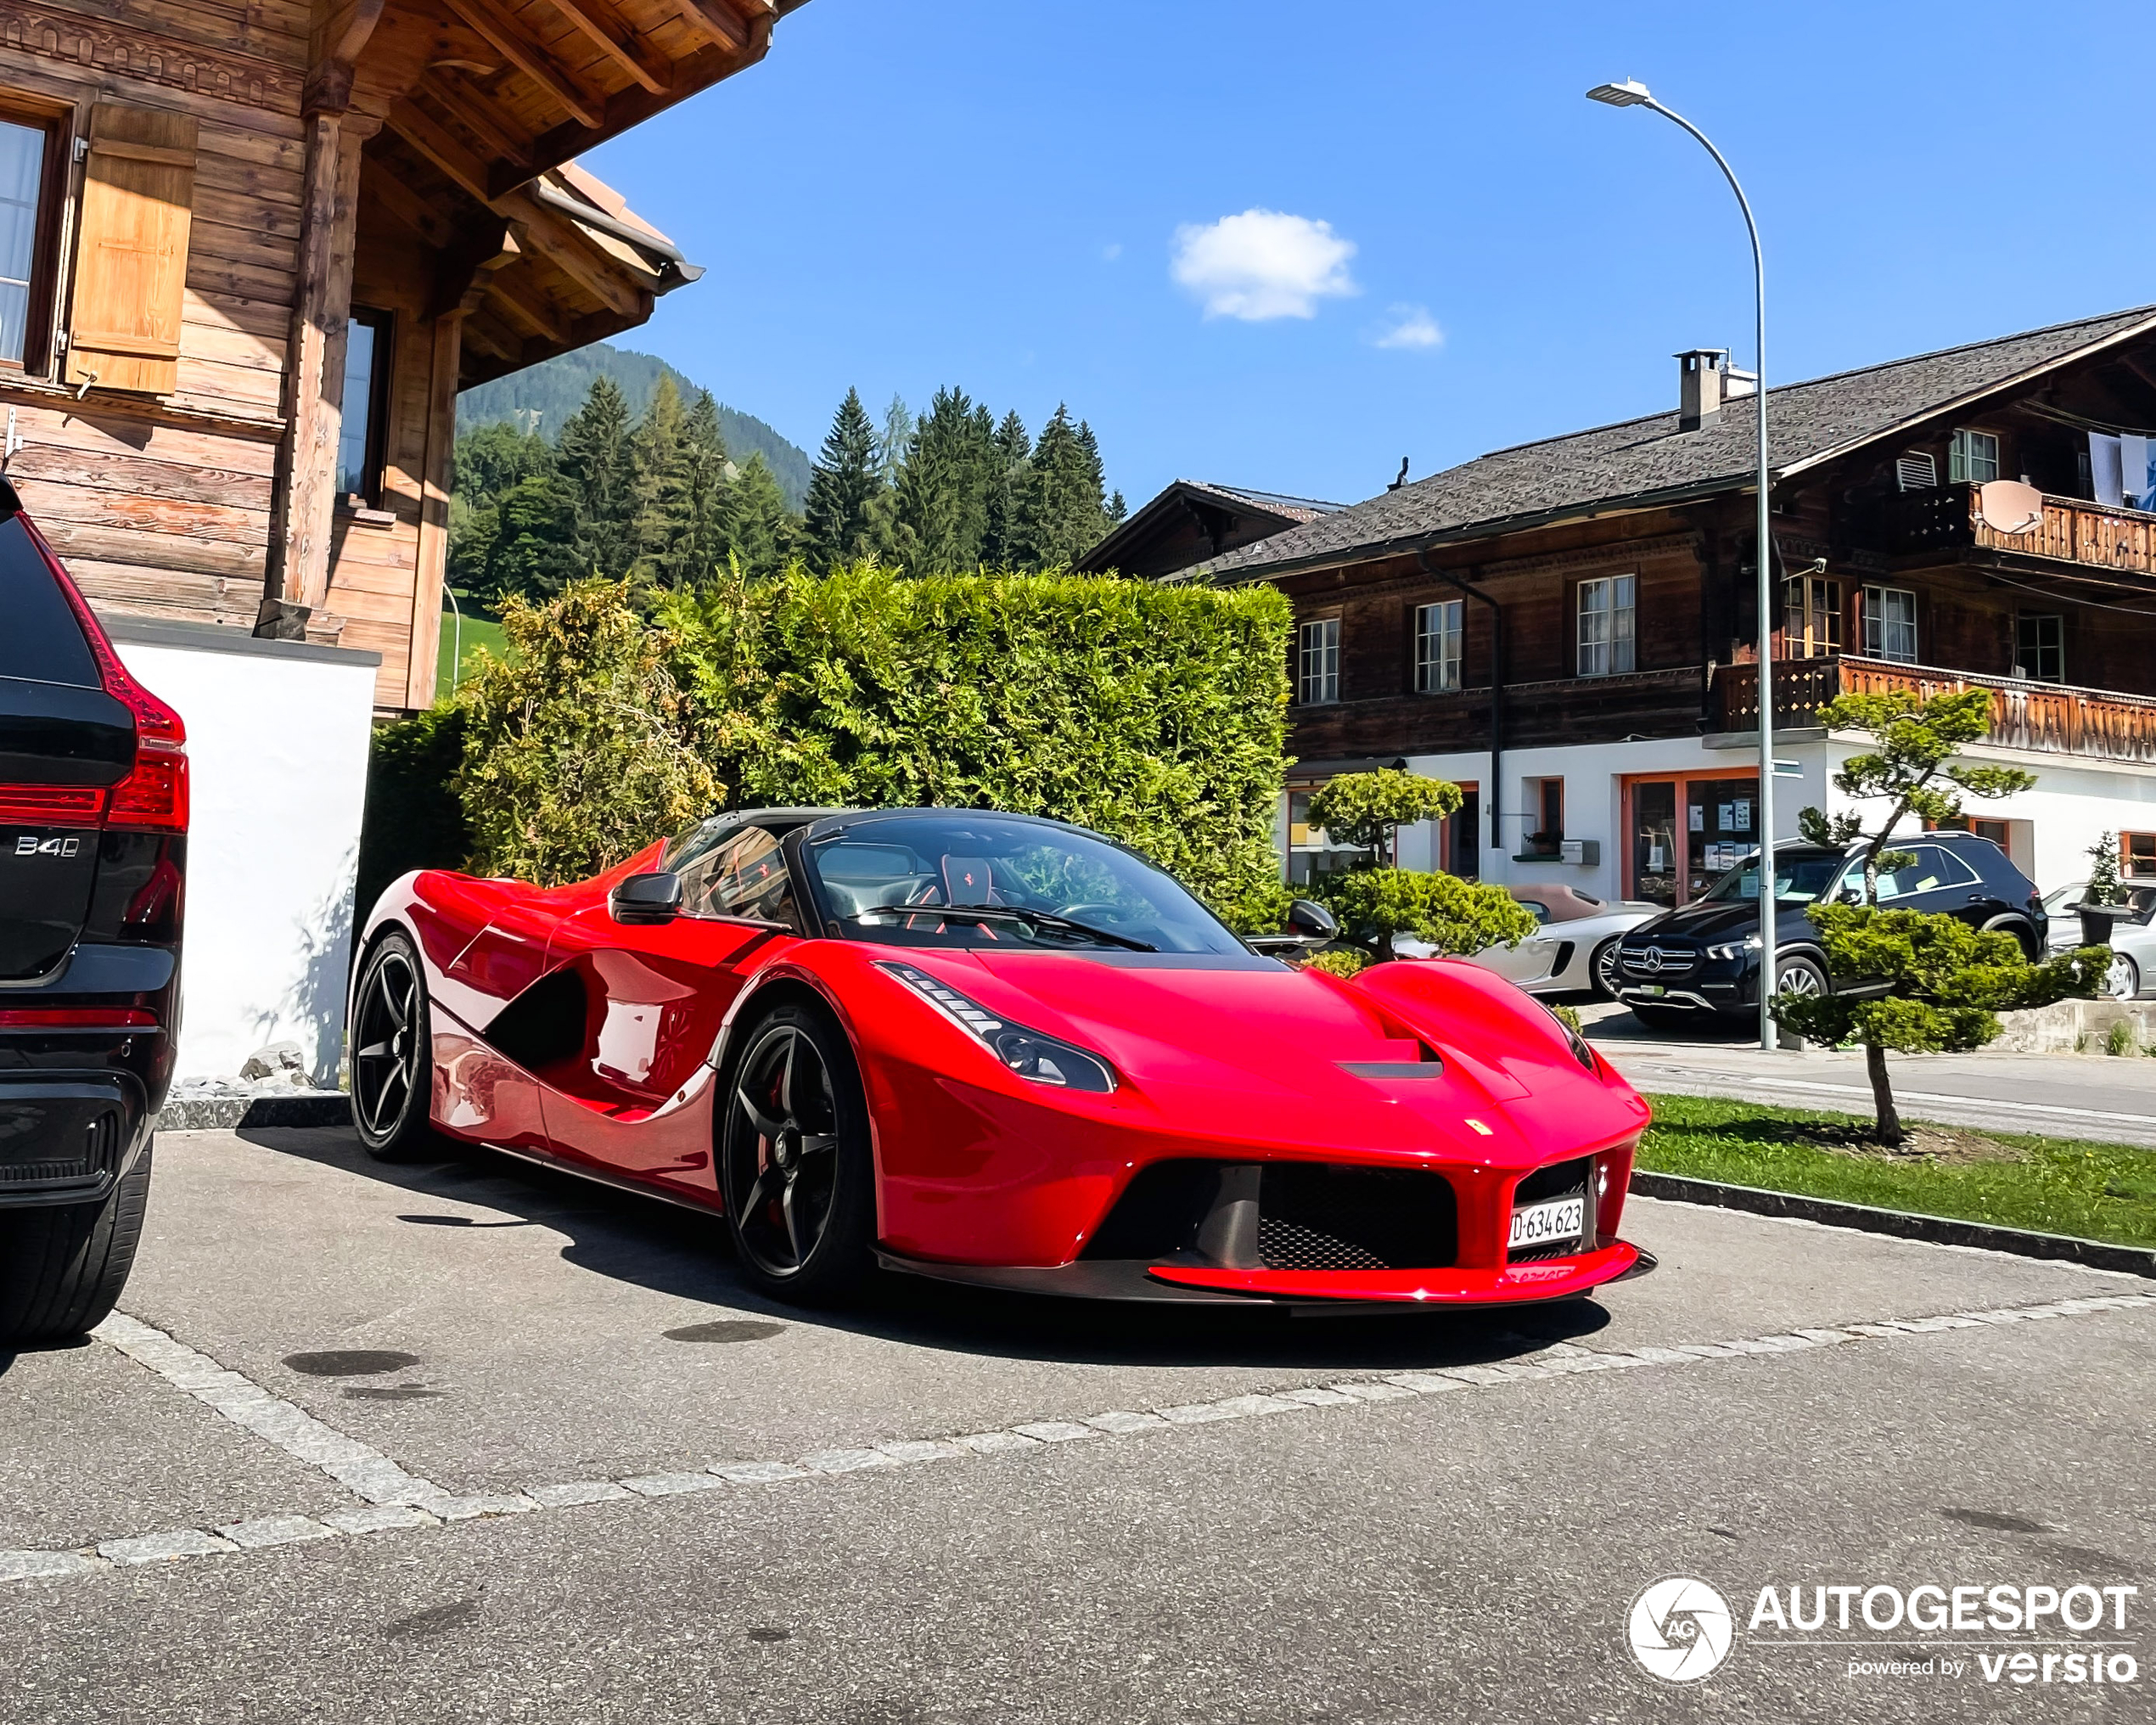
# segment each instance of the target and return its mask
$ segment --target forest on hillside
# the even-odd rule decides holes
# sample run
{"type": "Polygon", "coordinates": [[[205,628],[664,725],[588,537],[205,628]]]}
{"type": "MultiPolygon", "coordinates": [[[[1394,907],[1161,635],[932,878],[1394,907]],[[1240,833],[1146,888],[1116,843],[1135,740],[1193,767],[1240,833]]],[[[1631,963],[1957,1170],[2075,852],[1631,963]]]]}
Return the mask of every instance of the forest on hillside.
{"type": "Polygon", "coordinates": [[[714,399],[705,391],[686,402],[671,374],[661,377],[641,419],[633,414],[620,384],[601,373],[553,441],[509,422],[486,423],[456,441],[448,574],[452,587],[491,604],[512,595],[543,598],[585,575],[629,579],[641,592],[699,588],[733,560],[750,576],[770,576],[796,562],[817,572],[870,559],[913,575],[1066,568],[1124,514],[1121,495],[1107,495],[1101,456],[1091,427],[1060,405],[1035,438],[1014,411],[999,419],[958,388],[940,390],[918,419],[895,398],[879,427],[850,389],[811,469],[803,510],[793,512],[761,451],[733,459],[714,399]]]}

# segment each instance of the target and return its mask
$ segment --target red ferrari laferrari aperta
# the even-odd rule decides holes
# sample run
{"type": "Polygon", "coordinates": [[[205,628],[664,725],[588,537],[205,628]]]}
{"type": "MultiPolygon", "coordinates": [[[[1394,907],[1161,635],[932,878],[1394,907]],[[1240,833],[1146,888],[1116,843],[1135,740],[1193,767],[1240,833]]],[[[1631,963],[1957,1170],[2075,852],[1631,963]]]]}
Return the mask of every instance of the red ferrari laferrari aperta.
{"type": "Polygon", "coordinates": [[[725,1215],[745,1273],[770,1291],[806,1301],[837,1297],[871,1265],[1000,1288],[1123,1299],[1491,1304],[1572,1297],[1647,1265],[1617,1233],[1646,1105],[1544,1007],[1483,969],[1451,960],[1385,964],[1345,980],[1254,951],[1158,867],[1100,835],[1046,819],[980,812],[758,810],[718,816],[589,881],[553,890],[432,870],[406,876],[386,892],[367,924],[350,1018],[354,1116],[367,1148],[385,1158],[438,1152],[443,1134],[725,1215]]]}

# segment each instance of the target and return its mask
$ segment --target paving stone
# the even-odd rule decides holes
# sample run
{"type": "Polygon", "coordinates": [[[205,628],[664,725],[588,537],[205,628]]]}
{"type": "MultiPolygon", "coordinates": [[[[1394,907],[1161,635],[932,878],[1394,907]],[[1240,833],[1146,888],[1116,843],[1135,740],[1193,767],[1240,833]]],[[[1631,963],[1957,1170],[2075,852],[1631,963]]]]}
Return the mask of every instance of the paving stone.
{"type": "Polygon", "coordinates": [[[1240,1417],[1236,1412],[1217,1402],[1190,1404],[1165,1408],[1158,1410],[1163,1419],[1170,1424],[1180,1425],[1193,1424],[1233,1419],[1240,1417]]]}
{"type": "Polygon", "coordinates": [[[1222,1399],[1217,1405],[1238,1415],[1258,1415],[1303,1411],[1306,1404],[1272,1395],[1251,1394],[1222,1399]]]}
{"type": "Polygon", "coordinates": [[[328,1512],[320,1516],[323,1522],[340,1532],[352,1535],[363,1535],[383,1531],[431,1527],[440,1525],[436,1517],[411,1505],[383,1505],[328,1512]]]}
{"type": "Polygon", "coordinates": [[[96,1559],[72,1551],[0,1551],[0,1582],[65,1578],[88,1573],[102,1566],[96,1559]]]}
{"type": "Polygon", "coordinates": [[[542,1509],[559,1509],[604,1502],[617,1502],[631,1499],[634,1495],[620,1485],[606,1481],[579,1481],[527,1487],[524,1494],[542,1509]]]}
{"type": "Polygon", "coordinates": [[[312,1518],[298,1515],[284,1515],[255,1520],[219,1527],[216,1532],[241,1549],[252,1549],[335,1537],[335,1531],[312,1518]]]}
{"type": "MultiPolygon", "coordinates": [[[[1277,1392],[1283,1396],[1314,1407],[1327,1407],[1354,1404],[1356,1399],[1338,1391],[1322,1386],[1309,1386],[1277,1392]]],[[[1409,1374],[1395,1377],[1390,1380],[1405,1385],[1406,1378],[1422,1375],[1409,1374]]],[[[1448,1383],[1446,1387],[1457,1387],[1448,1383]]]]}
{"type": "MultiPolygon", "coordinates": [[[[1459,1379],[1429,1373],[1403,1373],[1393,1374],[1384,1380],[1388,1384],[1418,1396],[1457,1391],[1468,1386],[1459,1379]]],[[[1328,1399],[1323,1402],[1313,1402],[1313,1405],[1335,1405],[1355,1402],[1357,1398],[1336,1391],[1321,1389],[1307,1391],[1283,1393],[1307,1400],[1321,1395],[1328,1399]]]]}
{"type": "Polygon", "coordinates": [[[1062,1442],[1102,1435],[1096,1428],[1086,1424],[1068,1421],[1051,1420],[1027,1424],[1013,1428],[1017,1433],[1047,1443],[1062,1442]]]}
{"type": "Polygon", "coordinates": [[[817,1473],[834,1475],[897,1465],[894,1458],[877,1448],[864,1449],[838,1449],[819,1452],[801,1458],[801,1466],[817,1473]]]}
{"type": "Polygon", "coordinates": [[[1007,1453],[1040,1447],[1039,1441],[1013,1431],[993,1431],[958,1436],[953,1441],[976,1453],[987,1454],[1007,1453]]]}
{"type": "Polygon", "coordinates": [[[1111,1411],[1087,1418],[1085,1423],[1112,1435],[1126,1435],[1162,1428],[1168,1423],[1158,1413],[1129,1411],[1111,1411]]]}
{"type": "Polygon", "coordinates": [[[716,1477],[738,1484],[759,1484],[808,1477],[807,1470],[788,1463],[772,1461],[752,1461],[713,1466],[706,1470],[716,1477]]]}
{"type": "Polygon", "coordinates": [[[98,1554],[115,1565],[131,1565],[230,1553],[238,1548],[222,1537],[196,1529],[182,1529],[104,1542],[97,1546],[98,1554]]]}
{"type": "Polygon", "coordinates": [[[655,1497],[717,1489],[723,1481],[708,1471],[667,1473],[625,1479],[619,1482],[627,1491],[645,1497],[655,1497]]]}
{"type": "Polygon", "coordinates": [[[875,1447],[895,1462],[905,1464],[962,1458],[969,1452],[961,1447],[947,1441],[935,1440],[891,1441],[875,1447]]]}

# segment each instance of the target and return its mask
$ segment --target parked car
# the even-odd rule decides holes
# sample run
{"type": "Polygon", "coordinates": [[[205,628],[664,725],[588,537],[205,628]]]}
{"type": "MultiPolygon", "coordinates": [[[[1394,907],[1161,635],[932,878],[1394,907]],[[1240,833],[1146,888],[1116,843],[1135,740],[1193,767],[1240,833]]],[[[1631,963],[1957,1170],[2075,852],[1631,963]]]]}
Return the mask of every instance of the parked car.
{"type": "MultiPolygon", "coordinates": [[[[1756,851],[1693,902],[1642,924],[1620,939],[1618,951],[1619,995],[1647,1025],[1675,1028],[1701,1012],[1743,1016],[1756,1011],[1759,997],[1760,857],[1756,851]]],[[[1877,898],[1883,907],[1952,913],[1977,927],[2013,932],[2032,959],[2044,952],[2050,921],[2041,895],[1995,842],[1972,834],[1940,830],[1896,841],[1893,848],[1908,858],[1902,868],[1879,874],[1877,898]]],[[[1816,930],[1804,913],[1816,901],[1861,901],[1863,865],[1856,852],[1788,841],[1774,846],[1774,889],[1777,907],[1777,992],[1824,992],[1830,986],[1816,930]]]]}
{"type": "MultiPolygon", "coordinates": [[[[1513,885],[1505,890],[1537,919],[1538,930],[1514,947],[1495,946],[1473,956],[1473,961],[1537,995],[1584,992],[1614,998],[1616,990],[1615,961],[1618,936],[1661,913],[1659,906],[1639,902],[1601,900],[1561,884],[1513,885]]],[[[1437,949],[1412,938],[1395,938],[1395,952],[1410,958],[1432,958],[1437,949]]]]}
{"type": "Polygon", "coordinates": [[[1646,1104],[1584,1042],[1490,972],[1458,959],[1376,966],[1350,980],[1281,963],[1240,941],[1165,872],[1101,836],[1054,821],[985,811],[753,810],[713,817],[588,881],[551,890],[435,870],[396,881],[368,917],[351,997],[352,1104],[361,1143],[384,1159],[440,1154],[441,1138],[486,1145],[725,1217],[743,1275],[765,1292],[803,1301],[841,1298],[871,1266],[959,1284],[1095,1298],[1237,1303],[1388,1302],[1412,1309],[1567,1299],[1651,1263],[1616,1233],[1646,1104]]]}
{"type": "MultiPolygon", "coordinates": [[[[2156,988],[2156,887],[2143,885],[2125,888],[2125,902],[2120,907],[2112,925],[2109,944],[2114,953],[2107,979],[2107,993],[2117,998],[2136,998],[2156,988]]],[[[2078,881],[2055,889],[2045,896],[2046,908],[2052,914],[2047,948],[2053,953],[2073,950],[2082,943],[2082,930],[2075,909],[2086,893],[2086,881],[2078,881]]]]}
{"type": "Polygon", "coordinates": [[[0,480],[0,1350],[78,1336],[111,1312],[131,1269],[151,1176],[151,1128],[170,1081],[175,1054],[188,802],[184,729],[177,714],[127,674],[99,625],[4,479],[0,480]]]}

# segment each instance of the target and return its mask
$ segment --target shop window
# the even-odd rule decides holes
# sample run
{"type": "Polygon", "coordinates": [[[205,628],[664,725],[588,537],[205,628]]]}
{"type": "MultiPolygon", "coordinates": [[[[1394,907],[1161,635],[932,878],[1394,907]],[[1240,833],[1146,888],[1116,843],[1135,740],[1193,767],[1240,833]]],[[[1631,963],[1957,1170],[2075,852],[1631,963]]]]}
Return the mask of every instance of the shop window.
{"type": "Polygon", "coordinates": [[[1579,584],[1577,603],[1578,632],[1577,674],[1583,677],[1627,673],[1636,669],[1636,575],[1624,575],[1586,580],[1579,584]]]}
{"type": "Polygon", "coordinates": [[[1758,846],[1755,820],[1756,777],[1721,778],[1685,774],[1631,780],[1625,788],[1626,824],[1630,834],[1628,897],[1673,907],[1697,899],[1724,874],[1740,864],[1758,846]]]}
{"type": "Polygon", "coordinates": [[[1842,585],[1839,580],[1801,576],[1785,582],[1785,613],[1784,656],[1794,659],[1833,656],[1843,651],[1842,585]]]}
{"type": "Polygon", "coordinates": [[[2141,833],[2124,833],[2120,834],[2122,873],[2127,878],[2136,879],[2156,879],[2156,834],[2141,833]]]}
{"type": "Polygon", "coordinates": [[[0,93],[0,368],[44,370],[50,343],[49,313],[59,224],[57,202],[65,183],[60,126],[55,119],[16,104],[0,93]]]}
{"type": "Polygon", "coordinates": [[[1339,698],[1340,619],[1336,617],[1308,620],[1300,624],[1298,633],[1297,698],[1300,705],[1316,705],[1336,703],[1339,698]]]}
{"type": "Polygon", "coordinates": [[[1862,612],[1864,656],[1896,662],[1915,663],[1917,660],[1916,596],[1912,591],[1881,586],[1867,586],[1863,589],[1862,612]]]}
{"type": "Polygon", "coordinates": [[[335,487],[337,494],[373,506],[379,503],[383,467],[390,364],[389,343],[393,316],[386,312],[354,308],[348,325],[335,487]]]}
{"type": "Polygon", "coordinates": [[[1463,601],[1456,599],[1418,606],[1415,611],[1415,688],[1419,694],[1456,690],[1461,687],[1461,671],[1463,601]]]}
{"type": "Polygon", "coordinates": [[[2016,675],[2032,680],[2061,684],[2066,680],[2063,660],[2063,619],[2060,615],[2020,613],[2016,621],[2016,675]]]}
{"type": "Polygon", "coordinates": [[[1985,483],[2000,477],[2000,439],[1996,435],[1977,430],[1958,429],[1953,432],[1949,452],[1949,482],[1985,483]]]}
{"type": "Polygon", "coordinates": [[[1525,779],[1524,783],[1523,815],[1529,829],[1524,834],[1520,854],[1526,857],[1554,857],[1561,855],[1564,827],[1564,780],[1560,776],[1525,779]]]}
{"type": "Polygon", "coordinates": [[[1288,795],[1288,839],[1289,883],[1304,886],[1317,878],[1374,863],[1391,864],[1395,859],[1369,847],[1356,847],[1336,843],[1324,829],[1310,823],[1309,804],[1318,785],[1311,784],[1289,789],[1288,795]]]}

